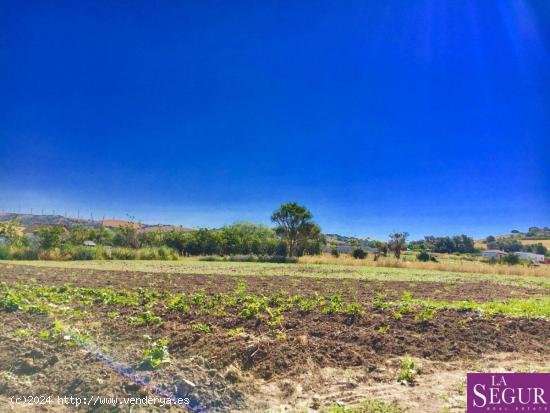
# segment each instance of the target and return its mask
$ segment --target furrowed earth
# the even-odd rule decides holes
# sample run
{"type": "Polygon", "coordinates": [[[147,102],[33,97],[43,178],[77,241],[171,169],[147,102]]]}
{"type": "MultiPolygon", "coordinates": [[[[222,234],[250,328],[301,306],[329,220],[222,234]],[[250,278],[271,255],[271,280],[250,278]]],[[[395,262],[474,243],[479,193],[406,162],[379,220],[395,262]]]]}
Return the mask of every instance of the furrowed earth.
{"type": "MultiPolygon", "coordinates": [[[[76,411],[74,406],[57,404],[57,396],[75,396],[91,400],[95,398],[159,396],[159,389],[190,398],[192,407],[199,411],[329,411],[342,412],[369,399],[370,403],[355,411],[464,412],[466,371],[549,371],[550,346],[550,280],[543,277],[466,274],[376,268],[293,264],[224,263],[183,260],[173,263],[0,263],[0,411],[76,411]],[[55,403],[33,406],[11,403],[11,396],[52,395],[55,403]],[[420,371],[406,384],[398,383],[403,360],[412,360],[420,371]],[[160,339],[167,339],[166,349],[161,350],[160,339]],[[150,349],[160,350],[151,356],[150,349]]],[[[130,407],[100,404],[77,407],[81,411],[130,411],[130,407]]],[[[187,411],[187,407],[133,406],[132,411],[187,411]]]]}

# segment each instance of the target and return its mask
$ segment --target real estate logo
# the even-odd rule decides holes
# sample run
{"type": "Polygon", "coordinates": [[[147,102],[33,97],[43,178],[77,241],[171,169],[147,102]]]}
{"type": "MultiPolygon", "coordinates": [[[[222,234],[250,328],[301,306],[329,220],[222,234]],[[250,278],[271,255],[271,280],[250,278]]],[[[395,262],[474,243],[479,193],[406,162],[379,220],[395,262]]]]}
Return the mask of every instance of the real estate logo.
{"type": "Polygon", "coordinates": [[[550,412],[550,373],[467,373],[467,413],[490,412],[550,412]]]}

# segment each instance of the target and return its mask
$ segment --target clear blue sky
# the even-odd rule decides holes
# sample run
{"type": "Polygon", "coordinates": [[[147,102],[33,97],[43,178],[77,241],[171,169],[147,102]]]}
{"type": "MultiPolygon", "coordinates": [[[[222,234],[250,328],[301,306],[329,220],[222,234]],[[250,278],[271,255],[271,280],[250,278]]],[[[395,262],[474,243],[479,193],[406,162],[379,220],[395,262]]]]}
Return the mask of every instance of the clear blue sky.
{"type": "Polygon", "coordinates": [[[296,200],[310,208],[324,231],[385,238],[391,230],[406,230],[416,239],[425,235],[465,233],[478,236],[550,224],[550,1],[457,1],[422,0],[348,1],[16,1],[3,1],[0,24],[0,210],[39,211],[124,218],[128,214],[149,223],[159,222],[212,227],[247,219],[268,224],[270,213],[282,202],[296,200]]]}

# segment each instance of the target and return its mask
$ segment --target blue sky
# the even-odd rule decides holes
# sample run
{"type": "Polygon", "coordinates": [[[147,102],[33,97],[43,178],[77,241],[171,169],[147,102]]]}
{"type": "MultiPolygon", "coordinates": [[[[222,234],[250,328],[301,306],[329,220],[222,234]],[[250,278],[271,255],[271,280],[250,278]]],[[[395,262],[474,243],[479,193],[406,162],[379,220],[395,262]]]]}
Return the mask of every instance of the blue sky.
{"type": "Polygon", "coordinates": [[[415,238],[429,235],[464,233],[481,236],[550,223],[550,2],[510,0],[496,2],[419,0],[405,3],[401,1],[202,1],[107,1],[3,2],[0,25],[0,210],[77,214],[98,218],[134,216],[142,221],[213,227],[244,220],[267,223],[271,212],[282,202],[297,201],[309,207],[325,232],[385,238],[391,230],[405,230],[415,238]]]}

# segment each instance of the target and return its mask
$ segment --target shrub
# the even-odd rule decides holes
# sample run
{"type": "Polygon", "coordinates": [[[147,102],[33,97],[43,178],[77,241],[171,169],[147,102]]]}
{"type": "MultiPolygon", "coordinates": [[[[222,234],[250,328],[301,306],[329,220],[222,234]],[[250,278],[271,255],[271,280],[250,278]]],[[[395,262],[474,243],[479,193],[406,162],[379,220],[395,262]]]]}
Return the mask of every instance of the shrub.
{"type": "Polygon", "coordinates": [[[229,257],[229,261],[240,262],[257,262],[258,260],[258,256],[254,255],[232,255],[229,257]]]}
{"type": "Polygon", "coordinates": [[[365,259],[367,255],[367,251],[366,253],[362,248],[357,248],[353,250],[352,255],[355,259],[365,259]]]}
{"type": "Polygon", "coordinates": [[[15,248],[11,250],[11,252],[12,258],[18,260],[34,260],[38,259],[38,252],[36,249],[32,248],[15,248]]]}
{"type": "Polygon", "coordinates": [[[95,259],[98,260],[108,260],[112,259],[111,251],[110,247],[97,246],[96,248],[95,246],[95,259]]]}
{"type": "Polygon", "coordinates": [[[430,260],[430,256],[427,252],[423,251],[416,255],[417,260],[422,262],[426,262],[430,260]]]}
{"type": "Polygon", "coordinates": [[[53,249],[44,250],[39,252],[38,255],[38,259],[45,260],[52,260],[56,261],[65,259],[67,256],[61,249],[57,248],[51,248],[53,249]]]}
{"type": "Polygon", "coordinates": [[[515,265],[520,263],[520,259],[517,255],[513,254],[509,254],[501,258],[501,262],[510,265],[515,265]]]}
{"type": "Polygon", "coordinates": [[[178,259],[178,255],[176,251],[170,248],[166,247],[160,247],[158,250],[158,256],[160,260],[176,260],[178,259]]]}
{"type": "Polygon", "coordinates": [[[125,260],[133,260],[138,259],[138,255],[137,251],[129,248],[125,248],[122,247],[118,248],[113,248],[111,252],[111,255],[112,259],[125,260]]]}
{"type": "Polygon", "coordinates": [[[94,248],[88,247],[77,247],[79,248],[74,248],[69,252],[69,256],[70,254],[72,260],[92,260],[96,259],[96,251],[94,248]]]}
{"type": "Polygon", "coordinates": [[[331,247],[331,255],[337,258],[340,255],[337,246],[334,244],[332,244],[331,247]]]}
{"type": "Polygon", "coordinates": [[[158,251],[154,248],[143,248],[138,251],[138,255],[140,260],[155,260],[159,259],[158,251]]]}
{"type": "Polygon", "coordinates": [[[0,260],[5,259],[9,259],[11,255],[10,252],[9,247],[3,245],[1,246],[0,247],[0,260]]]}
{"type": "Polygon", "coordinates": [[[279,255],[275,255],[271,256],[265,256],[259,257],[258,261],[260,262],[279,263],[296,263],[298,262],[298,258],[292,257],[287,257],[279,255]]]}

